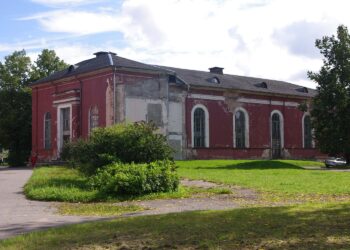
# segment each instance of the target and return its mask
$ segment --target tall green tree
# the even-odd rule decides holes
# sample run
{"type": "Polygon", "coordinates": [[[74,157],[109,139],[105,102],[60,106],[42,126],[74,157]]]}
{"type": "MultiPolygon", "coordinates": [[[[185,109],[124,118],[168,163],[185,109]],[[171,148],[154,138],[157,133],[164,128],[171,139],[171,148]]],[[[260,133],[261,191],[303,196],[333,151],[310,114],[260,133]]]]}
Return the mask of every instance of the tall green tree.
{"type": "Polygon", "coordinates": [[[310,79],[318,83],[318,92],[313,101],[311,113],[315,134],[320,150],[325,153],[332,155],[341,155],[345,157],[348,163],[350,163],[350,36],[347,27],[340,25],[337,30],[337,35],[330,36],[326,36],[321,39],[316,40],[315,44],[324,58],[322,67],[319,72],[309,72],[308,75],[310,79]]]}
{"type": "Polygon", "coordinates": [[[45,49],[43,50],[42,50],[41,54],[39,54],[37,59],[32,66],[31,78],[31,82],[45,77],[59,70],[61,70],[68,67],[68,65],[55,54],[57,53],[53,50],[45,49]]]}
{"type": "Polygon", "coordinates": [[[28,85],[34,81],[44,77],[67,66],[63,61],[59,59],[54,51],[45,49],[39,55],[37,60],[32,64],[30,59],[24,50],[14,52],[10,55],[5,57],[4,63],[0,62],[0,145],[9,150],[8,160],[10,166],[16,166],[23,165],[30,155],[31,145],[31,90],[28,85]]]}

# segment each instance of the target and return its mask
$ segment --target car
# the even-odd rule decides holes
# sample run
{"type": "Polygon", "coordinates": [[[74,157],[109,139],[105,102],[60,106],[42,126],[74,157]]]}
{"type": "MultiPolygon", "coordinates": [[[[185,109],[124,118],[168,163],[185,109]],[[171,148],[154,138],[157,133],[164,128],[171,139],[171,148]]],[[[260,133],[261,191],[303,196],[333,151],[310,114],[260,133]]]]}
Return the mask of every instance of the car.
{"type": "Polygon", "coordinates": [[[337,158],[333,157],[325,160],[325,165],[327,168],[330,167],[334,167],[345,166],[347,162],[346,161],[346,160],[342,158],[337,158]]]}

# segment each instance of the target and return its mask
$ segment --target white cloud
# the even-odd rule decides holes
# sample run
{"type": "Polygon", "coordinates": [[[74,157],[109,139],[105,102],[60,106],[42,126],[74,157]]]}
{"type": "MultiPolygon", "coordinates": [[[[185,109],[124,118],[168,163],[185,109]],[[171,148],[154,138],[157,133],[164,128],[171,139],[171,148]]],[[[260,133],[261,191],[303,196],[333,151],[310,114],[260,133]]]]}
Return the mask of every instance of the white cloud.
{"type": "MultiPolygon", "coordinates": [[[[311,0],[307,1],[297,0],[284,1],[272,0],[222,0],[218,1],[210,0],[129,0],[123,2],[121,8],[114,8],[103,6],[94,10],[85,10],[63,9],[42,13],[25,18],[35,20],[47,31],[65,33],[75,36],[90,35],[106,32],[119,32],[123,37],[127,46],[122,48],[115,44],[111,47],[108,42],[96,46],[76,44],[71,40],[65,44],[53,47],[68,61],[78,62],[80,58],[90,57],[97,49],[108,50],[115,50],[119,55],[144,62],[204,70],[212,66],[223,66],[226,73],[246,75],[291,81],[309,86],[316,86],[304,77],[296,77],[309,70],[318,70],[322,62],[312,44],[317,36],[328,35],[323,33],[335,32],[335,27],[341,23],[350,26],[350,15],[348,15],[348,0],[335,0],[331,2],[324,0],[311,0]]],[[[71,1],[59,0],[54,0],[55,4],[71,1]]],[[[38,2],[50,2],[47,0],[34,0],[38,2]]],[[[81,1],[75,0],[76,4],[81,1]]]]}
{"type": "Polygon", "coordinates": [[[52,7],[69,6],[84,5],[92,3],[101,2],[101,0],[31,0],[32,2],[48,6],[52,7]]]}

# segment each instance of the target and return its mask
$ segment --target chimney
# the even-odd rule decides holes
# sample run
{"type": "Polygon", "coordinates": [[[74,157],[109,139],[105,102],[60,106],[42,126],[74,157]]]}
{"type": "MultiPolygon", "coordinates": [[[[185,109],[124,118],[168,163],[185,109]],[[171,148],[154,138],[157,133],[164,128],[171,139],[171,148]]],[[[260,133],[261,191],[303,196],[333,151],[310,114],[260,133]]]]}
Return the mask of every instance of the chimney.
{"type": "Polygon", "coordinates": [[[110,54],[115,56],[116,54],[117,53],[102,51],[100,51],[93,54],[96,56],[97,59],[97,57],[105,55],[110,54]]]}
{"type": "Polygon", "coordinates": [[[213,68],[209,68],[210,73],[219,74],[223,75],[223,69],[225,68],[217,67],[211,67],[213,68]]]}

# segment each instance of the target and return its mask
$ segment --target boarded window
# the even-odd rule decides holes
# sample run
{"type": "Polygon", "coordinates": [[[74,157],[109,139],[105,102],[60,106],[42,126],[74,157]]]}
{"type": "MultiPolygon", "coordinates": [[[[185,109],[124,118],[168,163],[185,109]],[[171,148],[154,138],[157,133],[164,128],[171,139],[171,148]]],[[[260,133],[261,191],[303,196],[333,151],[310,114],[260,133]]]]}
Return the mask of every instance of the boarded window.
{"type": "Polygon", "coordinates": [[[308,149],[312,148],[312,133],[311,120],[309,115],[306,115],[304,118],[304,148],[308,149]]]}
{"type": "Polygon", "coordinates": [[[205,147],[205,123],[205,111],[201,108],[196,108],[193,115],[193,123],[194,121],[193,127],[194,143],[194,147],[205,147]]]}
{"type": "Polygon", "coordinates": [[[159,127],[162,126],[162,108],[161,104],[148,104],[147,107],[147,120],[148,122],[152,122],[157,126],[159,127]]]}
{"type": "Polygon", "coordinates": [[[242,149],[246,147],[245,143],[245,139],[246,121],[244,113],[242,111],[238,111],[235,115],[235,126],[236,148],[242,149]]]}
{"type": "Polygon", "coordinates": [[[48,112],[47,112],[44,117],[44,148],[47,149],[51,149],[51,114],[48,112]]]}
{"type": "Polygon", "coordinates": [[[94,106],[90,108],[89,121],[89,132],[93,131],[91,130],[99,126],[99,112],[97,106],[94,106]]]}

